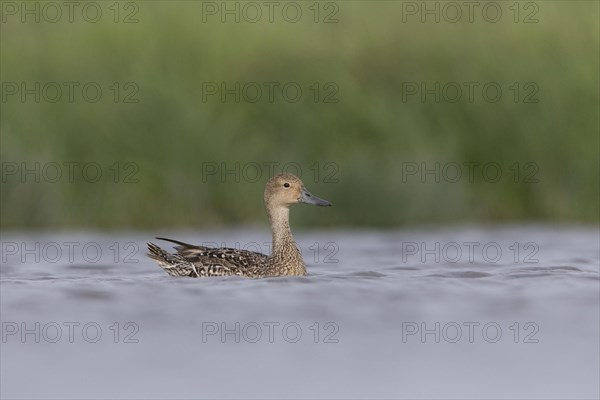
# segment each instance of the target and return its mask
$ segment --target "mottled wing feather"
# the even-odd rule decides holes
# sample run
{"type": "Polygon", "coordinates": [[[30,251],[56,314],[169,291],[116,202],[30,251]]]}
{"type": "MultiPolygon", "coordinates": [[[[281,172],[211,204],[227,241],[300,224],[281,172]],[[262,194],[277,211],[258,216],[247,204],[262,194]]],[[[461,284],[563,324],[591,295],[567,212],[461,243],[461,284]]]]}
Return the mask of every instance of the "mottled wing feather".
{"type": "Polygon", "coordinates": [[[156,246],[152,245],[161,252],[157,257],[153,254],[158,250],[153,250],[149,243],[150,256],[158,261],[161,266],[172,276],[206,277],[211,276],[229,276],[233,275],[244,276],[260,276],[262,269],[266,268],[268,261],[268,257],[264,254],[248,251],[229,248],[210,248],[202,246],[197,246],[169,239],[160,238],[177,244],[176,249],[178,253],[172,254],[168,253],[156,246]]]}

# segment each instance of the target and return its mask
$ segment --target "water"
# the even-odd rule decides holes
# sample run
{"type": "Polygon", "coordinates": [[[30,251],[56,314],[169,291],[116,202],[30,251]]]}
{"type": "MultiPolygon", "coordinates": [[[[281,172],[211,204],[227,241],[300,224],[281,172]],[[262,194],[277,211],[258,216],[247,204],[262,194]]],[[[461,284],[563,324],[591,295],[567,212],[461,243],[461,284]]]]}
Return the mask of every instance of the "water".
{"type": "Polygon", "coordinates": [[[189,242],[215,242],[268,251],[269,232],[262,230],[101,234],[97,233],[26,234],[2,233],[1,306],[2,323],[1,392],[2,398],[530,398],[599,398],[599,317],[600,313],[599,230],[583,227],[511,226],[413,229],[394,231],[334,231],[300,232],[296,235],[309,269],[310,277],[251,280],[240,278],[185,279],[170,278],[145,256],[145,242],[156,233],[189,242]]]}

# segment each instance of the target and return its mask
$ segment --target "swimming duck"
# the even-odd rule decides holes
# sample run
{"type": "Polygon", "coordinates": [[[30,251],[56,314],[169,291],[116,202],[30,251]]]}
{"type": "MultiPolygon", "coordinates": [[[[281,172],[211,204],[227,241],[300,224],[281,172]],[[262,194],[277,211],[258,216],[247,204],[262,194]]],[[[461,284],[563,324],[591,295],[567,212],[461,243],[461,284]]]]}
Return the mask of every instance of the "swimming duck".
{"type": "Polygon", "coordinates": [[[297,176],[287,173],[272,176],[266,184],[264,194],[264,202],[272,232],[272,252],[270,256],[255,252],[230,248],[212,248],[193,245],[171,239],[157,238],[177,244],[175,254],[169,253],[152,243],[148,243],[149,257],[157,261],[159,265],[171,276],[185,277],[240,276],[255,278],[282,276],[301,276],[306,275],[306,268],[299,250],[293,238],[289,224],[289,207],[298,203],[305,203],[320,206],[331,206],[330,202],[312,195],[304,186],[302,182],[297,176]]]}

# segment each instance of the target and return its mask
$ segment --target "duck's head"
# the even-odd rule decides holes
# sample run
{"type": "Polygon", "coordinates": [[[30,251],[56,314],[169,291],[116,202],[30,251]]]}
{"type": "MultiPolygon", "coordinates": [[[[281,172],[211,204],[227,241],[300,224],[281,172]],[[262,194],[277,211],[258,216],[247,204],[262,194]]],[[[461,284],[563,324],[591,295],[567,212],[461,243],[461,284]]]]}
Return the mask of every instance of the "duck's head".
{"type": "Polygon", "coordinates": [[[331,206],[330,202],[312,195],[304,186],[303,182],[295,175],[287,173],[283,173],[272,177],[267,183],[265,188],[264,197],[265,204],[267,208],[276,207],[288,207],[297,203],[305,203],[320,206],[331,206]]]}

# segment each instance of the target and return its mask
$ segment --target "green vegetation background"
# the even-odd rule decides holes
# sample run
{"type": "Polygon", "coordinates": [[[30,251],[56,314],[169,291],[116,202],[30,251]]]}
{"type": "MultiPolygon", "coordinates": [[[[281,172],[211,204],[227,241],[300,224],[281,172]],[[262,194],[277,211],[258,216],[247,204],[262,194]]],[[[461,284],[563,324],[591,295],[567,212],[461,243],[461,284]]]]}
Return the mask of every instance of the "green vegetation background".
{"type": "Polygon", "coordinates": [[[316,226],[389,226],[424,223],[523,221],[569,221],[592,223],[599,221],[599,48],[598,3],[593,1],[539,1],[538,23],[514,23],[506,2],[500,23],[487,23],[476,13],[475,23],[420,23],[416,17],[403,24],[401,2],[339,2],[338,24],[313,23],[311,15],[292,25],[278,17],[274,23],[220,23],[216,16],[202,23],[202,2],[139,1],[138,24],[114,23],[108,15],[95,25],[85,21],[23,24],[11,16],[1,26],[1,82],[98,82],[104,90],[102,100],[92,105],[76,97],[76,102],[21,102],[16,95],[1,102],[1,158],[3,163],[97,162],[106,176],[114,162],[137,164],[136,183],[113,183],[112,176],[92,184],[81,179],[34,183],[31,175],[24,184],[18,176],[3,176],[1,195],[1,229],[97,227],[104,228],[196,227],[245,223],[265,223],[261,197],[267,169],[257,183],[213,176],[203,179],[201,166],[212,163],[244,166],[248,163],[299,162],[307,188],[315,194],[331,200],[336,207],[328,210],[297,210],[293,224],[316,226]],[[298,82],[306,90],[300,102],[247,102],[219,101],[217,96],[202,100],[202,82],[298,82]],[[500,102],[486,103],[477,90],[475,103],[421,102],[416,95],[402,102],[402,82],[499,82],[505,91],[500,102]],[[402,164],[409,163],[496,162],[504,169],[499,183],[486,182],[477,174],[472,184],[464,174],[459,182],[435,182],[430,175],[424,184],[416,175],[403,182],[402,164]],[[114,103],[109,88],[114,82],[134,82],[139,86],[138,103],[114,103]],[[336,82],[338,103],[315,102],[307,89],[313,82],[336,82]],[[514,83],[536,82],[538,103],[514,102],[508,86],[514,83]],[[536,164],[538,183],[514,182],[510,165],[536,164]],[[310,168],[317,163],[322,169],[334,162],[338,183],[326,182],[310,168]]]}

